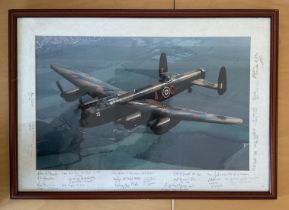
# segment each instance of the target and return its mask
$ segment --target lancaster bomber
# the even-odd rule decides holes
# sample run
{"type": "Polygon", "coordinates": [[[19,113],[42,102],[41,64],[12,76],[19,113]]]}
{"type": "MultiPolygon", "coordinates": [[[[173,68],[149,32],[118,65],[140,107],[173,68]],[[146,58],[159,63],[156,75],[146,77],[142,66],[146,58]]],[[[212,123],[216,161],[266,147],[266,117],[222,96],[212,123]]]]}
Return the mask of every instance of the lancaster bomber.
{"type": "Polygon", "coordinates": [[[156,134],[162,134],[168,131],[175,126],[181,121],[195,121],[211,123],[228,124],[240,124],[244,121],[239,118],[224,116],[197,111],[190,109],[170,106],[162,102],[186,90],[190,92],[193,86],[199,86],[216,90],[219,95],[223,95],[226,91],[227,87],[227,79],[225,66],[220,68],[219,75],[217,83],[211,83],[205,80],[206,72],[203,68],[195,69],[185,73],[179,74],[169,74],[168,69],[166,54],[162,53],[160,56],[159,69],[159,78],[155,83],[141,88],[129,91],[125,91],[97,79],[84,73],[73,71],[67,68],[61,67],[57,65],[51,65],[52,69],[77,87],[72,90],[64,91],[59,81],[56,82],[57,86],[60,91],[60,95],[65,101],[69,102],[79,100],[79,108],[81,112],[80,127],[92,127],[111,122],[122,124],[125,128],[130,129],[140,125],[146,125],[156,134]],[[87,101],[83,101],[82,97],[86,95],[90,97],[87,101]]]}

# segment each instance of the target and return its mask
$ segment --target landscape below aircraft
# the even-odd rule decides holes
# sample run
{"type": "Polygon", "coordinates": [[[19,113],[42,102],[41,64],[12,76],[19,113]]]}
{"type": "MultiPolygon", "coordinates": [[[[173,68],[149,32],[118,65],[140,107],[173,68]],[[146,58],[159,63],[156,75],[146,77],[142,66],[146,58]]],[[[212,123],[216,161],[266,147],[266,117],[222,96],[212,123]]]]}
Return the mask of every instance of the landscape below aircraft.
{"type": "Polygon", "coordinates": [[[162,53],[160,57],[159,68],[159,80],[153,84],[144,87],[139,89],[135,89],[131,91],[125,91],[99,80],[84,73],[75,71],[55,65],[51,65],[52,69],[77,87],[68,91],[64,91],[59,81],[56,82],[57,86],[61,93],[61,97],[68,102],[79,100],[79,108],[81,112],[80,127],[92,127],[104,124],[112,121],[118,123],[122,124],[125,128],[130,129],[142,124],[146,125],[156,134],[162,134],[168,131],[175,126],[181,121],[197,121],[210,123],[229,124],[240,124],[244,121],[239,118],[224,116],[202,112],[184,108],[170,106],[162,102],[186,90],[190,92],[193,85],[217,90],[219,95],[224,94],[227,88],[226,69],[222,66],[219,72],[218,83],[210,83],[205,80],[206,73],[204,69],[197,69],[181,74],[169,74],[168,70],[166,54],[162,53]],[[84,102],[81,97],[88,94],[92,98],[84,102]]]}

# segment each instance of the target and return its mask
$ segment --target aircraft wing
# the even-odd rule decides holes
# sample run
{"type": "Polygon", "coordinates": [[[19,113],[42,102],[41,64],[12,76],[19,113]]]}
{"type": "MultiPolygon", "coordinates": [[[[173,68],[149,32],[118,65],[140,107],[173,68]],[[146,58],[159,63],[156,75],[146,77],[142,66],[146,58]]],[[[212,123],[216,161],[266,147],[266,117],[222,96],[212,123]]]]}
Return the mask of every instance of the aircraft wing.
{"type": "Polygon", "coordinates": [[[162,117],[167,117],[181,121],[181,120],[192,121],[196,121],[212,123],[227,124],[240,124],[244,121],[240,118],[239,118],[224,116],[208,113],[193,110],[179,107],[172,107],[153,100],[143,100],[141,101],[132,101],[127,104],[129,104],[140,109],[145,111],[149,111],[153,113],[158,114],[162,117]]]}
{"type": "Polygon", "coordinates": [[[81,96],[87,94],[94,98],[96,97],[100,98],[125,92],[120,89],[86,74],[81,72],[77,72],[57,65],[51,65],[51,68],[60,75],[78,88],[74,89],[76,90],[64,91],[59,82],[57,82],[57,86],[61,93],[61,96],[68,100],[66,101],[72,101],[77,99],[81,96]]]}

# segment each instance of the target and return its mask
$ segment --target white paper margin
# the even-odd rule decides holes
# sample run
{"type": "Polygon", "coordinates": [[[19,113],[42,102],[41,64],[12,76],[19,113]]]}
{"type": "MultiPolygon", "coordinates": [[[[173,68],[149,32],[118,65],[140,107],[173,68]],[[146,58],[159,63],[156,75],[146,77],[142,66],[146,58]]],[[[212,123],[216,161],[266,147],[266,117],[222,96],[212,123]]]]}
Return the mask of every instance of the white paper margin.
{"type": "Polygon", "coordinates": [[[151,18],[147,19],[143,18],[18,18],[17,38],[18,53],[18,161],[18,171],[19,191],[104,191],[108,190],[119,191],[149,190],[212,191],[269,191],[269,108],[270,54],[270,18],[151,18]],[[74,170],[36,170],[36,132],[35,124],[36,120],[35,99],[35,37],[40,35],[47,36],[112,36],[123,37],[200,37],[251,36],[250,83],[250,171],[196,170],[74,170]]]}

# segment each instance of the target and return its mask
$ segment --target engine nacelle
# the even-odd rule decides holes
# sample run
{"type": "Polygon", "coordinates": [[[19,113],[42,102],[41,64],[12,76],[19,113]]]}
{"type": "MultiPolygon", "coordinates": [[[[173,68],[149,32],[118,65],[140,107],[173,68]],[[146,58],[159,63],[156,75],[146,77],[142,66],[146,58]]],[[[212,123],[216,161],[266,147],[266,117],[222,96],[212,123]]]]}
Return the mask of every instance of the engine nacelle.
{"type": "Polygon", "coordinates": [[[66,102],[70,102],[74,101],[78,99],[82,96],[81,92],[77,89],[74,90],[68,91],[66,91],[61,93],[60,95],[66,102]]]}
{"type": "Polygon", "coordinates": [[[171,128],[175,126],[180,122],[177,120],[172,120],[171,118],[167,117],[162,117],[164,118],[160,118],[156,123],[151,126],[151,129],[154,133],[159,135],[165,133],[171,129],[171,128]]]}
{"type": "Polygon", "coordinates": [[[84,93],[77,88],[72,90],[66,91],[64,91],[59,81],[57,81],[56,84],[60,92],[60,96],[67,102],[75,101],[76,100],[83,95],[83,94],[84,93]]]}
{"type": "Polygon", "coordinates": [[[147,120],[143,117],[141,112],[138,112],[131,114],[127,116],[119,122],[122,124],[123,124],[126,129],[131,129],[139,125],[147,122],[147,120]]]}

